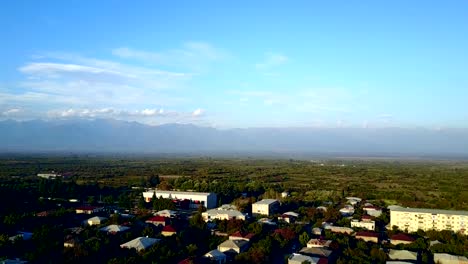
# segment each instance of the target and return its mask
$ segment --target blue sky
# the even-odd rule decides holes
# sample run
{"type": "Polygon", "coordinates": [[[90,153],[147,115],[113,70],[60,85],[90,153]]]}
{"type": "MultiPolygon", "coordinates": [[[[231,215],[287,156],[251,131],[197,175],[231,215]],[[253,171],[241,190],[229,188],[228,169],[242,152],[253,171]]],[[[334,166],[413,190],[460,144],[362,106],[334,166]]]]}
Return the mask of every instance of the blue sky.
{"type": "Polygon", "coordinates": [[[5,1],[0,10],[0,119],[23,119],[112,118],[154,124],[180,122],[225,128],[236,127],[302,127],[307,126],[330,127],[468,127],[468,1],[462,1],[213,1],[19,1],[5,1]]]}

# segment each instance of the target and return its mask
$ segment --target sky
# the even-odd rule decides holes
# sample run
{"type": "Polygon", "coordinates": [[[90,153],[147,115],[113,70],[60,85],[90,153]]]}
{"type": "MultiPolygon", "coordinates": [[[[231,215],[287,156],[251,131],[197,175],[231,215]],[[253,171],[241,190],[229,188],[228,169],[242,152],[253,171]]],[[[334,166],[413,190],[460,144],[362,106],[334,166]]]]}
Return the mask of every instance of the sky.
{"type": "Polygon", "coordinates": [[[468,127],[468,1],[198,1],[29,1],[3,1],[0,11],[0,119],[28,120],[33,119],[111,118],[155,125],[167,123],[190,123],[221,128],[272,127],[423,127],[431,128],[468,127]]]}

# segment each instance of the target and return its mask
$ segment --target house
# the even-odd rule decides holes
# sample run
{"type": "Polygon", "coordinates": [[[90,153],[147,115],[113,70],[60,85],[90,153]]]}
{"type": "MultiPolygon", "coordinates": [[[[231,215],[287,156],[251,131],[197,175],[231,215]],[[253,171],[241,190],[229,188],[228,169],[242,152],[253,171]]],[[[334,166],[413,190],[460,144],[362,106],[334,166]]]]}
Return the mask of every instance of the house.
{"type": "Polygon", "coordinates": [[[172,226],[171,225],[167,225],[165,226],[164,226],[161,232],[162,235],[165,236],[171,236],[175,234],[177,234],[177,230],[172,226]]]}
{"type": "Polygon", "coordinates": [[[84,221],[85,225],[93,226],[95,225],[99,225],[106,221],[107,219],[106,217],[102,217],[96,216],[91,218],[90,218],[84,221]]]}
{"type": "Polygon", "coordinates": [[[51,172],[53,173],[41,173],[37,174],[38,177],[46,179],[55,179],[63,176],[60,174],[55,173],[51,172]]]}
{"type": "Polygon", "coordinates": [[[379,233],[371,231],[358,231],[356,234],[356,239],[360,239],[365,241],[368,242],[378,243],[379,241],[379,237],[380,237],[379,233]]]}
{"type": "Polygon", "coordinates": [[[406,208],[398,206],[389,206],[390,212],[390,227],[396,226],[401,230],[405,230],[408,232],[415,232],[420,229],[424,231],[433,230],[439,231],[444,230],[450,230],[454,232],[459,232],[462,234],[468,234],[468,211],[450,210],[415,208],[406,208]]]}
{"type": "Polygon", "coordinates": [[[148,190],[142,193],[142,194],[146,202],[150,202],[153,197],[169,199],[180,201],[184,201],[184,200],[188,201],[188,207],[193,209],[194,208],[198,208],[200,205],[205,207],[208,209],[215,208],[218,202],[216,193],[189,192],[175,191],[153,190],[148,190]]]}
{"type": "Polygon", "coordinates": [[[75,209],[77,215],[78,214],[91,214],[99,212],[103,210],[103,207],[87,206],[80,206],[75,209]]]}
{"type": "Polygon", "coordinates": [[[323,247],[327,248],[331,246],[332,240],[313,239],[312,239],[310,239],[307,243],[307,245],[305,245],[309,248],[318,247],[323,247]]]}
{"type": "Polygon", "coordinates": [[[159,216],[155,216],[146,220],[145,222],[148,223],[152,224],[156,226],[165,226],[169,224],[169,219],[167,217],[159,216]]]}
{"type": "Polygon", "coordinates": [[[288,264],[298,264],[309,263],[314,264],[318,263],[319,259],[320,258],[314,257],[316,258],[300,254],[294,253],[288,257],[288,264]]]}
{"type": "Polygon", "coordinates": [[[34,233],[26,232],[17,232],[17,234],[13,236],[9,237],[10,242],[11,241],[22,240],[30,240],[32,238],[33,234],[34,233]]]}
{"type": "Polygon", "coordinates": [[[369,215],[371,216],[378,217],[382,214],[382,209],[378,207],[371,205],[367,205],[369,206],[364,206],[362,209],[369,215]]]}
{"type": "Polygon", "coordinates": [[[325,229],[329,230],[334,233],[338,233],[345,234],[349,235],[353,233],[355,231],[352,228],[336,226],[328,225],[327,226],[326,224],[325,229]]]}
{"type": "Polygon", "coordinates": [[[287,198],[289,196],[289,192],[285,191],[281,193],[281,197],[283,198],[287,198]]]}
{"type": "Polygon", "coordinates": [[[165,209],[167,210],[162,210],[155,213],[155,216],[160,216],[168,218],[173,218],[177,216],[177,212],[172,210],[169,210],[165,209]]]}
{"type": "Polygon", "coordinates": [[[319,206],[315,209],[318,211],[328,212],[327,211],[327,207],[323,206],[319,206]]]}
{"type": "Polygon", "coordinates": [[[226,263],[227,259],[227,255],[222,252],[216,249],[210,251],[204,255],[205,257],[210,259],[211,261],[212,262],[216,264],[222,264],[226,263]]]}
{"type": "Polygon", "coordinates": [[[218,245],[218,250],[221,252],[226,253],[224,252],[238,254],[243,252],[247,250],[249,245],[249,242],[244,240],[227,240],[218,245]]]}
{"type": "Polygon", "coordinates": [[[355,197],[346,197],[347,202],[352,205],[354,206],[355,205],[361,202],[362,200],[361,198],[355,197]]]}
{"type": "Polygon", "coordinates": [[[126,243],[120,245],[121,248],[134,249],[135,249],[138,251],[144,250],[159,242],[161,240],[160,239],[145,237],[138,237],[126,243]]]}
{"type": "Polygon", "coordinates": [[[332,257],[333,251],[329,249],[321,247],[311,247],[313,248],[304,247],[298,252],[301,254],[313,257],[330,259],[332,257]]]}
{"type": "Polygon", "coordinates": [[[225,204],[218,208],[214,209],[207,210],[207,211],[202,213],[202,217],[206,222],[217,219],[218,220],[230,220],[232,219],[243,220],[247,219],[245,215],[239,211],[238,211],[236,206],[232,205],[225,204]]]}
{"type": "Polygon", "coordinates": [[[344,207],[339,210],[339,211],[342,215],[343,216],[345,217],[353,215],[355,211],[353,206],[347,205],[344,206],[344,207]]]}
{"type": "Polygon", "coordinates": [[[321,236],[323,232],[324,231],[320,228],[316,227],[314,228],[313,228],[311,233],[314,235],[319,236],[321,236]]]}
{"type": "Polygon", "coordinates": [[[369,220],[365,220],[361,221],[354,219],[351,222],[351,227],[354,228],[362,228],[368,230],[375,230],[375,221],[369,220]]]}
{"type": "Polygon", "coordinates": [[[262,218],[257,221],[257,222],[261,224],[265,224],[275,226],[273,225],[277,225],[277,223],[272,220],[268,218],[262,218]]]}
{"type": "Polygon", "coordinates": [[[294,212],[285,212],[287,213],[283,213],[280,217],[279,215],[278,220],[283,221],[289,223],[294,223],[299,216],[300,215],[294,212]]]}
{"type": "Polygon", "coordinates": [[[418,258],[418,254],[419,253],[406,250],[400,250],[390,249],[388,256],[390,260],[400,261],[404,261],[412,263],[416,263],[418,258]]]}
{"type": "Polygon", "coordinates": [[[71,238],[65,241],[64,242],[64,248],[72,248],[78,246],[82,244],[80,240],[76,237],[72,238],[71,238]]]}
{"type": "Polygon", "coordinates": [[[414,242],[415,240],[416,239],[411,236],[403,233],[398,233],[400,234],[396,234],[390,237],[390,243],[394,245],[403,244],[410,244],[414,242]]]}
{"type": "Polygon", "coordinates": [[[252,214],[255,215],[264,215],[269,216],[273,214],[278,208],[279,206],[279,202],[275,199],[264,199],[262,200],[252,204],[252,214]]]}
{"type": "Polygon", "coordinates": [[[241,240],[250,241],[254,236],[254,234],[250,233],[243,233],[239,231],[237,231],[229,236],[229,240],[241,240]]]}
{"type": "Polygon", "coordinates": [[[452,255],[444,253],[434,253],[434,263],[447,264],[468,264],[468,258],[461,256],[452,255]]]}
{"type": "Polygon", "coordinates": [[[130,227],[118,225],[112,224],[114,225],[110,225],[100,228],[99,230],[107,233],[114,234],[127,231],[131,228],[130,227]]]}

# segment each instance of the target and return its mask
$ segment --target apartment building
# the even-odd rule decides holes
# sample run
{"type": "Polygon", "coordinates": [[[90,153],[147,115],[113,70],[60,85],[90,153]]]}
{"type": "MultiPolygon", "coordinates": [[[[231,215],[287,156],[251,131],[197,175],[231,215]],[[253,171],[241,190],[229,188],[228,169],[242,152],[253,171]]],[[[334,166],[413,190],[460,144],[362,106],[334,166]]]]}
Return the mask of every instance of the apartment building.
{"type": "Polygon", "coordinates": [[[277,200],[273,199],[264,199],[262,200],[257,202],[253,204],[252,205],[252,214],[257,215],[266,215],[268,216],[273,214],[277,210],[279,206],[279,202],[277,200]]]}
{"type": "Polygon", "coordinates": [[[424,230],[450,230],[455,232],[459,232],[463,234],[468,234],[467,230],[468,224],[468,211],[445,210],[435,209],[407,208],[396,206],[390,206],[390,226],[396,226],[402,230],[406,230],[409,232],[415,232],[419,229],[424,230]]]}

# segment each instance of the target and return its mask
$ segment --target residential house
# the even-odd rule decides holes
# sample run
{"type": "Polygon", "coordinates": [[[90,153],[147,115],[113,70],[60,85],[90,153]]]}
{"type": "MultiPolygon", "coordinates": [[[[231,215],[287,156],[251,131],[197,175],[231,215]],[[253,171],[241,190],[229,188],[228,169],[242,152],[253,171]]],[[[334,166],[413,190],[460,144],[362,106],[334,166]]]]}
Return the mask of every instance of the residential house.
{"type": "Polygon", "coordinates": [[[75,209],[77,215],[78,214],[91,214],[99,212],[103,210],[103,207],[87,206],[80,206],[75,209]]]}
{"type": "Polygon", "coordinates": [[[104,217],[94,216],[96,217],[92,217],[84,221],[85,225],[93,226],[95,225],[99,225],[105,222],[107,219],[108,218],[104,217]]]}
{"type": "Polygon", "coordinates": [[[257,202],[253,204],[252,205],[252,214],[255,215],[264,215],[269,216],[275,213],[279,206],[279,204],[278,200],[274,199],[264,199],[262,200],[257,202]]]}
{"type": "Polygon", "coordinates": [[[218,220],[232,220],[230,219],[244,220],[247,218],[244,214],[237,210],[237,207],[233,205],[222,205],[221,207],[214,209],[207,210],[207,211],[202,213],[202,217],[206,222],[217,219],[218,220]]]}
{"type": "Polygon", "coordinates": [[[468,264],[468,258],[467,258],[463,256],[459,256],[443,253],[434,253],[434,263],[447,264],[468,264]]]}
{"type": "Polygon", "coordinates": [[[244,252],[248,249],[249,243],[248,241],[244,240],[227,240],[218,245],[218,249],[220,252],[227,253],[225,252],[237,254],[244,252]]]}
{"type": "Polygon", "coordinates": [[[418,254],[419,253],[406,250],[400,250],[390,249],[388,256],[390,260],[399,261],[403,261],[412,263],[416,263],[418,258],[418,254]]]}
{"type": "Polygon", "coordinates": [[[382,214],[382,209],[380,207],[369,205],[371,206],[364,206],[363,209],[367,214],[371,216],[378,217],[382,214]]]}
{"type": "Polygon", "coordinates": [[[369,220],[365,220],[361,221],[354,219],[351,222],[351,227],[354,228],[362,228],[368,230],[375,230],[375,221],[369,220]]]}
{"type": "Polygon", "coordinates": [[[329,230],[334,233],[338,233],[350,235],[355,231],[351,228],[345,227],[336,226],[329,225],[325,226],[325,229],[329,230]]]}
{"type": "Polygon", "coordinates": [[[161,216],[157,215],[159,216],[154,216],[150,218],[145,221],[147,223],[152,224],[156,226],[165,226],[169,224],[169,218],[161,216]]]}
{"type": "Polygon", "coordinates": [[[121,248],[134,249],[135,249],[138,251],[144,250],[159,242],[161,240],[160,239],[145,237],[139,237],[120,245],[121,248]]]}
{"type": "Polygon", "coordinates": [[[300,264],[307,263],[314,264],[318,263],[319,259],[320,258],[314,257],[315,258],[308,256],[300,254],[294,253],[288,257],[288,264],[300,264]]]}
{"type": "Polygon", "coordinates": [[[321,247],[311,247],[313,248],[304,247],[298,252],[301,254],[313,257],[320,258],[324,258],[329,260],[329,261],[333,259],[334,257],[333,251],[327,248],[321,247]]]}
{"type": "Polygon", "coordinates": [[[155,216],[160,216],[168,218],[173,218],[177,216],[177,212],[172,210],[169,210],[165,209],[167,210],[162,210],[155,213],[155,216]]]}
{"type": "Polygon", "coordinates": [[[229,236],[229,240],[241,240],[250,241],[254,236],[254,234],[252,233],[243,233],[239,231],[237,231],[229,236]]]}
{"type": "Polygon", "coordinates": [[[162,235],[165,236],[171,236],[177,234],[177,230],[172,226],[171,225],[168,225],[164,226],[161,232],[162,235]]]}
{"type": "Polygon", "coordinates": [[[110,234],[114,234],[127,231],[131,228],[130,227],[118,225],[112,224],[114,225],[110,225],[100,228],[99,230],[110,234]]]}
{"type": "Polygon", "coordinates": [[[227,259],[227,255],[222,252],[216,249],[210,251],[204,255],[205,257],[210,259],[212,262],[213,263],[218,264],[222,264],[226,263],[227,259]]]}
{"type": "Polygon", "coordinates": [[[312,229],[312,234],[317,236],[321,236],[323,232],[324,231],[320,228],[316,227],[312,229]]]}
{"type": "Polygon", "coordinates": [[[379,233],[371,231],[358,231],[355,236],[357,238],[355,239],[360,239],[365,241],[368,242],[378,243],[379,241],[379,237],[380,237],[379,233]]]}
{"type": "Polygon", "coordinates": [[[350,205],[345,205],[344,207],[339,210],[339,211],[342,215],[343,216],[345,217],[353,215],[355,211],[354,207],[350,205]]]}
{"type": "Polygon", "coordinates": [[[307,245],[305,245],[309,248],[318,247],[324,248],[323,247],[327,248],[331,246],[332,240],[313,239],[310,239],[307,243],[307,245]]]}
{"type": "Polygon", "coordinates": [[[396,234],[390,237],[390,243],[394,245],[403,244],[410,244],[414,242],[415,240],[416,239],[411,236],[403,233],[398,233],[400,234],[396,234]]]}
{"type": "Polygon", "coordinates": [[[285,212],[287,213],[283,213],[280,217],[279,215],[278,220],[283,221],[289,223],[294,223],[299,216],[300,215],[294,212],[285,212]]]}

